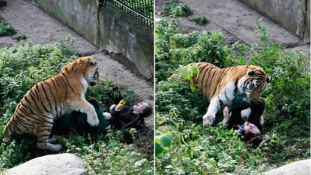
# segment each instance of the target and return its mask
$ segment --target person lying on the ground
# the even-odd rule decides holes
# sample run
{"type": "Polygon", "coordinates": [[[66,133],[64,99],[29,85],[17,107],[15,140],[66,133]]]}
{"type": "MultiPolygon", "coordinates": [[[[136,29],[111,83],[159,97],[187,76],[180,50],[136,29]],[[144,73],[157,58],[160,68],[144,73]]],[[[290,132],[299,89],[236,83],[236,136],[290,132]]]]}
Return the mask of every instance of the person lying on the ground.
{"type": "Polygon", "coordinates": [[[94,107],[98,117],[99,121],[99,126],[95,127],[90,126],[87,121],[87,115],[81,112],[75,111],[60,118],[56,120],[54,125],[52,129],[51,136],[56,135],[61,135],[68,134],[71,132],[79,135],[88,134],[105,134],[109,125],[115,126],[113,127],[117,129],[133,128],[140,129],[144,126],[144,118],[150,116],[152,112],[151,104],[143,102],[138,103],[132,107],[124,106],[125,103],[123,99],[117,106],[115,104],[110,107],[110,113],[106,112],[103,112],[96,100],[88,100],[94,107]]]}
{"type": "Polygon", "coordinates": [[[110,113],[106,112],[104,114],[109,123],[117,129],[134,128],[139,129],[143,126],[145,126],[144,119],[144,118],[149,117],[152,113],[152,108],[151,104],[144,102],[140,102],[131,107],[129,106],[125,106],[125,101],[121,100],[118,105],[115,104],[111,105],[110,109],[110,113]]]}
{"type": "Polygon", "coordinates": [[[265,102],[261,99],[257,101],[252,101],[251,103],[247,104],[248,103],[244,103],[241,105],[236,106],[238,107],[233,107],[229,113],[229,107],[225,107],[223,111],[224,118],[222,122],[223,123],[227,124],[227,129],[232,129],[232,128],[238,132],[241,136],[241,140],[247,141],[256,136],[260,135],[262,130],[263,120],[262,116],[265,106],[265,102]]]}

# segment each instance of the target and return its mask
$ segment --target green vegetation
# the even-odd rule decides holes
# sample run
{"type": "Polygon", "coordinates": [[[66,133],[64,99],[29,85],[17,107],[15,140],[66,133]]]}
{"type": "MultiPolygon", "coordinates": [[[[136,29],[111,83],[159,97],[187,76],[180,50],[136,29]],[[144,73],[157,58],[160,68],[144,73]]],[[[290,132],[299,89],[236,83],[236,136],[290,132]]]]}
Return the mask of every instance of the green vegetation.
{"type": "Polygon", "coordinates": [[[18,41],[25,40],[28,38],[23,34],[17,33],[13,27],[14,26],[9,25],[5,25],[0,23],[0,36],[11,36],[18,41]]]}
{"type": "MultiPolygon", "coordinates": [[[[14,111],[16,106],[25,93],[35,84],[40,81],[47,79],[57,74],[61,68],[69,62],[77,58],[75,53],[70,49],[72,42],[72,38],[67,38],[55,44],[36,45],[26,40],[19,43],[8,48],[0,48],[0,134],[0,142],[2,142],[2,130],[14,111]]],[[[63,152],[73,153],[83,158],[85,162],[89,163],[96,173],[101,174],[123,174],[127,173],[132,174],[153,174],[153,137],[149,135],[144,137],[138,137],[137,131],[133,130],[127,130],[134,138],[133,144],[127,144],[123,143],[123,132],[114,130],[110,127],[107,134],[98,134],[90,139],[86,136],[80,136],[73,134],[60,136],[57,142],[64,146],[63,152]]],[[[36,157],[49,154],[49,152],[40,150],[35,146],[36,140],[33,136],[23,135],[15,135],[11,141],[6,145],[2,143],[0,149],[0,172],[20,164],[36,157]]],[[[100,102],[103,111],[107,111],[109,107],[117,97],[121,94],[129,103],[133,103],[134,96],[133,91],[119,89],[120,93],[116,91],[116,87],[109,79],[101,82],[97,86],[89,88],[86,96],[87,100],[93,98],[100,102]]]]}
{"type": "MultiPolygon", "coordinates": [[[[260,38],[261,42],[248,45],[236,43],[231,46],[224,45],[222,33],[214,31],[210,33],[202,32],[195,32],[187,34],[180,33],[175,19],[164,19],[156,24],[155,34],[156,40],[155,44],[156,64],[156,134],[155,146],[156,154],[156,174],[223,174],[227,173],[246,174],[254,174],[298,160],[310,158],[310,109],[310,72],[308,56],[297,50],[285,50],[282,44],[270,41],[267,27],[263,26],[257,18],[256,23],[256,32],[260,38]],[[206,113],[205,103],[200,93],[189,86],[187,80],[195,70],[182,66],[199,61],[209,62],[221,67],[226,67],[241,64],[251,64],[263,67],[268,75],[273,78],[272,83],[268,84],[265,92],[262,97],[266,100],[266,109],[264,113],[265,122],[262,139],[258,146],[242,142],[232,130],[227,130],[221,122],[211,127],[202,127],[202,116],[206,113]],[[173,73],[177,74],[177,79],[168,79],[173,73]],[[182,75],[178,74],[182,70],[182,75]]],[[[221,121],[222,117],[219,113],[215,120],[221,121]]]]}
{"type": "Polygon", "coordinates": [[[197,15],[193,17],[190,19],[200,25],[208,24],[207,23],[208,21],[205,16],[201,15],[197,15]]]}
{"type": "Polygon", "coordinates": [[[8,25],[6,25],[0,24],[0,36],[10,36],[15,34],[16,32],[13,27],[14,26],[8,25]]]}
{"type": "Polygon", "coordinates": [[[189,6],[183,3],[167,3],[165,8],[164,11],[164,15],[174,17],[172,18],[181,17],[185,17],[191,15],[192,13],[189,6]]]}
{"type": "Polygon", "coordinates": [[[22,34],[18,34],[20,33],[13,35],[12,37],[18,41],[26,40],[27,39],[26,35],[22,34]]]}

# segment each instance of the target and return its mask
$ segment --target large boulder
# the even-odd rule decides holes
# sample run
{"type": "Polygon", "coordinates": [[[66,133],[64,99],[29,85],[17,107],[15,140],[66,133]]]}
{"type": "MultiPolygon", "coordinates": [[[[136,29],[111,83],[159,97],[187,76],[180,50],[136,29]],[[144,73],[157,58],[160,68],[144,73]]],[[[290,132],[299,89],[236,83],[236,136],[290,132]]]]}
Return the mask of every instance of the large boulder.
{"type": "Polygon", "coordinates": [[[311,159],[306,159],[308,160],[303,160],[291,163],[275,169],[263,173],[260,175],[310,175],[311,173],[310,171],[311,159]]]}
{"type": "MultiPolygon", "coordinates": [[[[47,155],[33,159],[20,165],[10,169],[5,172],[6,175],[57,175],[61,174],[72,175],[86,175],[88,170],[87,169],[87,164],[84,163],[80,158],[73,154],[65,153],[63,154],[47,155]]],[[[91,173],[94,174],[96,173],[91,173]]]]}

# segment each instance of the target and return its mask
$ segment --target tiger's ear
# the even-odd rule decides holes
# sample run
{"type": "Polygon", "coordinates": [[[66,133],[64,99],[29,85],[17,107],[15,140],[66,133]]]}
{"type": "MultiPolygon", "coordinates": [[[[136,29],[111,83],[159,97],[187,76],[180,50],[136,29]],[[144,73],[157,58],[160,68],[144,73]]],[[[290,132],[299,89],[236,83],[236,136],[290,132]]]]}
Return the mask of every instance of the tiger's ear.
{"type": "Polygon", "coordinates": [[[248,69],[247,74],[250,76],[255,75],[254,71],[252,69],[248,69]]]}
{"type": "Polygon", "coordinates": [[[266,82],[269,83],[273,80],[272,79],[271,77],[267,77],[266,82]]]}

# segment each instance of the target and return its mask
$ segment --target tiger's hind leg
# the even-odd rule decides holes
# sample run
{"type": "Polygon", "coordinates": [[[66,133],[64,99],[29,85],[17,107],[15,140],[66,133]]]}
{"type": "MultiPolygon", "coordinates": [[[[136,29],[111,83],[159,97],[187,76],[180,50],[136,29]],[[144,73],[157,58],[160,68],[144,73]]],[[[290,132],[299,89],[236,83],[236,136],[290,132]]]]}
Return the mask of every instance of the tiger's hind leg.
{"type": "Polygon", "coordinates": [[[37,136],[37,144],[36,144],[39,149],[41,149],[56,152],[60,151],[62,147],[62,145],[58,144],[53,144],[49,143],[52,142],[56,140],[55,138],[49,138],[53,124],[53,119],[49,119],[48,122],[46,122],[43,124],[37,127],[35,132],[34,133],[35,136],[37,136]]]}
{"type": "Polygon", "coordinates": [[[36,145],[37,145],[37,147],[43,150],[53,151],[54,152],[58,152],[62,149],[62,145],[58,144],[52,144],[48,142],[48,140],[44,141],[40,141],[40,142],[38,141],[36,145]]]}
{"type": "Polygon", "coordinates": [[[50,142],[56,141],[56,139],[50,139],[48,138],[49,134],[49,132],[47,136],[45,133],[46,131],[39,135],[41,136],[37,136],[38,138],[37,144],[36,144],[38,148],[45,150],[56,152],[58,152],[62,149],[62,145],[58,144],[51,144],[50,142]]]}
{"type": "Polygon", "coordinates": [[[55,142],[57,139],[58,138],[54,135],[48,139],[48,142],[51,143],[55,142]]]}

